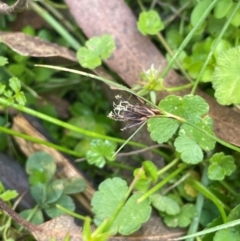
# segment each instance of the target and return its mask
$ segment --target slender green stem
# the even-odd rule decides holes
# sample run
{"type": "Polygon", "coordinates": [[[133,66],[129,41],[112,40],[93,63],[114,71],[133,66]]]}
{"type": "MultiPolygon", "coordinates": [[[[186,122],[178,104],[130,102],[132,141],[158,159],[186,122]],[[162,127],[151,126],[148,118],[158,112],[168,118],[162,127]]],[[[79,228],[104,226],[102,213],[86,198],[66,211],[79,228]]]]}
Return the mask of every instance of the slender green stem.
{"type": "MultiPolygon", "coordinates": [[[[11,108],[12,107],[18,110],[31,115],[47,121],[54,124],[58,125],[62,127],[70,130],[75,131],[82,134],[90,137],[108,140],[113,141],[119,143],[123,143],[126,141],[123,139],[111,137],[86,130],[82,128],[69,124],[57,119],[44,114],[23,106],[16,104],[11,104],[11,108]]],[[[147,146],[140,143],[130,141],[130,142],[127,143],[134,146],[144,147],[147,146]]],[[[0,98],[0,104],[7,106],[8,104],[7,100],[0,98]]]]}
{"type": "Polygon", "coordinates": [[[72,211],[71,211],[68,209],[58,204],[56,204],[56,207],[60,210],[66,213],[67,214],[71,215],[72,216],[81,220],[86,220],[86,217],[82,215],[76,213],[72,211]]]}
{"type": "Polygon", "coordinates": [[[240,195],[240,194],[235,191],[226,181],[220,181],[220,182],[223,186],[223,187],[229,191],[230,193],[236,197],[239,197],[240,195]]]}
{"type": "Polygon", "coordinates": [[[112,157],[116,156],[120,151],[132,138],[146,123],[148,121],[144,121],[146,122],[143,122],[133,134],[124,142],[114,154],[112,157]]]}
{"type": "Polygon", "coordinates": [[[51,6],[57,8],[63,9],[67,9],[68,8],[66,4],[62,4],[53,2],[49,0],[43,0],[51,6]]]}
{"type": "Polygon", "coordinates": [[[114,162],[108,161],[107,164],[108,166],[112,166],[117,168],[126,169],[124,170],[134,171],[134,168],[128,165],[123,164],[118,162],[114,162]]]}
{"type": "MultiPolygon", "coordinates": [[[[39,209],[40,205],[38,204],[36,205],[35,206],[32,210],[31,208],[31,211],[26,219],[27,221],[31,221],[35,214],[39,209]]],[[[20,232],[24,229],[23,225],[22,227],[21,225],[18,230],[20,232]]]]}
{"type": "Polygon", "coordinates": [[[176,158],[168,164],[158,171],[158,176],[162,175],[164,173],[170,169],[174,166],[179,162],[179,158],[176,158]]]}
{"type": "Polygon", "coordinates": [[[203,74],[207,65],[209,62],[216,48],[223,36],[229,25],[230,25],[233,18],[238,10],[239,10],[240,6],[240,2],[239,0],[236,6],[233,10],[231,14],[227,19],[220,33],[215,41],[213,46],[212,46],[211,50],[208,55],[207,58],[204,63],[199,73],[192,89],[191,94],[194,94],[200,81],[203,74]]]}
{"type": "MultiPolygon", "coordinates": [[[[173,57],[174,55],[173,51],[171,49],[168,44],[163,37],[161,33],[157,33],[157,35],[156,35],[158,38],[160,42],[164,47],[170,56],[173,57]]],[[[185,78],[190,82],[192,82],[192,80],[188,74],[183,68],[179,61],[178,60],[174,61],[176,62],[176,64],[185,78]]]]}
{"type": "Polygon", "coordinates": [[[45,1],[42,1],[41,3],[44,8],[52,14],[56,19],[59,22],[74,36],[78,38],[81,42],[82,43],[83,43],[87,40],[86,39],[80,32],[81,31],[76,31],[76,27],[65,17],[63,12],[56,9],[57,8],[49,4],[45,1]]]}
{"type": "Polygon", "coordinates": [[[185,85],[173,87],[171,88],[166,88],[165,86],[165,90],[167,90],[169,92],[179,91],[182,90],[187,89],[193,86],[193,83],[190,83],[185,85]]]}
{"type": "MultiPolygon", "coordinates": [[[[147,99],[137,94],[136,92],[129,88],[125,86],[99,76],[81,71],[76,70],[63,67],[48,65],[36,65],[34,66],[59,70],[60,71],[64,71],[77,74],[84,76],[101,81],[106,84],[110,86],[113,86],[119,89],[127,92],[137,97],[152,106],[159,109],[159,107],[147,99]]],[[[163,109],[162,112],[164,112],[163,109]]]]}
{"type": "Polygon", "coordinates": [[[161,77],[164,78],[165,78],[175,61],[179,55],[192,38],[194,34],[198,29],[202,23],[209,14],[211,10],[212,10],[214,6],[218,1],[219,0],[213,0],[209,6],[202,15],[197,23],[189,33],[186,37],[182,43],[179,47],[177,51],[172,58],[167,66],[163,72],[161,77]]]}
{"type": "MultiPolygon", "coordinates": [[[[128,198],[131,194],[133,188],[135,184],[140,177],[143,172],[143,168],[140,168],[140,169],[137,175],[136,175],[127,191],[122,200],[119,204],[112,216],[107,220],[104,226],[105,227],[101,227],[101,231],[102,232],[107,232],[109,228],[112,224],[115,219],[125,204],[128,198]]],[[[94,231],[93,235],[97,235],[100,231],[99,229],[98,229],[94,231]]]]}
{"type": "Polygon", "coordinates": [[[181,165],[173,172],[163,180],[156,185],[148,191],[137,200],[137,203],[139,203],[143,201],[151,195],[156,192],[167,183],[181,172],[186,168],[189,166],[185,163],[184,163],[181,165]]]}
{"type": "MultiPolygon", "coordinates": [[[[186,238],[196,237],[198,236],[205,235],[209,233],[217,232],[217,231],[233,227],[240,225],[240,219],[236,220],[229,222],[225,224],[219,225],[212,228],[205,229],[201,231],[191,235],[184,236],[177,238],[171,239],[176,241],[179,240],[186,240],[186,238]]],[[[228,241],[227,238],[226,240],[228,241]]]]}
{"type": "Polygon", "coordinates": [[[34,11],[36,12],[48,23],[70,44],[70,46],[76,50],[78,50],[80,47],[80,43],[71,35],[69,33],[65,28],[63,28],[61,24],[55,19],[45,10],[37,4],[32,1],[30,1],[29,4],[34,11]]]}
{"type": "Polygon", "coordinates": [[[141,11],[146,11],[146,10],[141,0],[137,0],[138,3],[140,7],[141,11]]]}
{"type": "Polygon", "coordinates": [[[227,217],[224,208],[229,211],[230,211],[230,208],[222,202],[211,192],[203,185],[198,181],[197,180],[192,178],[193,179],[189,179],[189,180],[193,186],[197,191],[202,193],[203,195],[209,199],[215,204],[219,211],[222,217],[224,223],[228,222],[227,221],[227,217]]]}
{"type": "Polygon", "coordinates": [[[75,156],[79,157],[80,156],[78,152],[70,150],[61,146],[57,145],[47,141],[36,138],[32,136],[27,135],[16,131],[11,130],[11,129],[0,126],[0,131],[14,136],[17,136],[26,140],[36,143],[42,144],[46,146],[51,147],[62,152],[75,156]]]}
{"type": "MultiPolygon", "coordinates": [[[[197,200],[196,198],[196,203],[197,217],[194,218],[190,226],[187,234],[189,235],[197,232],[202,211],[204,202],[204,195],[203,197],[202,193],[198,193],[197,200]]],[[[201,180],[201,182],[203,186],[207,186],[209,181],[208,179],[207,172],[207,166],[205,166],[203,172],[201,180]]],[[[193,238],[190,238],[185,241],[194,241],[193,238]]]]}

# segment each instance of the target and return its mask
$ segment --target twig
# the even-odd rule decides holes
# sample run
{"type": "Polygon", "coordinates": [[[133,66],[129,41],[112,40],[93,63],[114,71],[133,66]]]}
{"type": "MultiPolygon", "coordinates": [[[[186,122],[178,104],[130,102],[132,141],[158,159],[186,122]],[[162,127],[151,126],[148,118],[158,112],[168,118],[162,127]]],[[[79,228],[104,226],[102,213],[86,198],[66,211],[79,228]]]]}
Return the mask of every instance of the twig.
{"type": "Polygon", "coordinates": [[[4,2],[0,1],[0,13],[4,14],[6,15],[15,13],[20,12],[26,9],[27,9],[28,5],[28,1],[26,0],[20,0],[16,1],[12,6],[7,5],[9,4],[3,3],[4,2]]]}

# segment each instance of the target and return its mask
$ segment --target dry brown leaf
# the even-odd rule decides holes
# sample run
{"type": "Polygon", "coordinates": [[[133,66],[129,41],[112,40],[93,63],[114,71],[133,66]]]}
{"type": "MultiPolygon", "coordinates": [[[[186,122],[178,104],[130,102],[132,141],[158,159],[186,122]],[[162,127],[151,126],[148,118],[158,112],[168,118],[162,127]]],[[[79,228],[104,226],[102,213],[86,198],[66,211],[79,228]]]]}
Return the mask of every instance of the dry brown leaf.
{"type": "Polygon", "coordinates": [[[0,37],[2,42],[18,53],[25,56],[40,57],[60,57],[68,59],[72,61],[76,61],[76,57],[74,52],[64,47],[46,41],[37,37],[27,35],[23,33],[19,32],[10,33],[8,32],[0,32],[0,37]]]}
{"type": "MultiPolygon", "coordinates": [[[[101,0],[95,0],[91,1],[85,0],[65,0],[69,7],[71,12],[79,26],[88,37],[99,36],[105,34],[110,34],[114,37],[116,44],[116,49],[111,57],[106,62],[109,67],[113,70],[130,86],[136,84],[139,79],[139,75],[141,71],[146,70],[153,64],[157,68],[163,69],[166,65],[166,60],[159,51],[147,37],[143,36],[138,32],[135,17],[123,0],[113,0],[109,1],[101,0]]],[[[214,121],[214,129],[217,136],[226,141],[234,144],[240,146],[240,114],[232,109],[227,107],[221,106],[214,99],[199,91],[198,94],[204,97],[210,105],[210,114],[214,121]]],[[[170,71],[165,80],[165,85],[171,87],[186,84],[186,82],[173,71],[170,71]]],[[[165,97],[167,93],[161,92],[158,97],[161,99],[165,97]]],[[[186,90],[185,92],[173,93],[181,95],[186,94],[186,90]]]]}
{"type": "Polygon", "coordinates": [[[52,238],[56,241],[63,241],[66,236],[69,235],[71,241],[82,241],[81,232],[82,228],[75,223],[73,217],[72,217],[68,215],[63,215],[37,226],[40,229],[36,230],[31,230],[31,231],[35,238],[39,241],[48,241],[52,238]]]}
{"type": "MultiPolygon", "coordinates": [[[[38,241],[49,241],[50,238],[55,238],[56,241],[62,241],[67,234],[69,234],[71,238],[71,241],[81,241],[82,239],[81,235],[82,227],[78,226],[74,221],[72,217],[67,215],[63,215],[59,217],[51,220],[41,225],[37,225],[38,229],[32,231],[33,234],[38,241]]],[[[182,230],[167,228],[161,223],[160,219],[156,216],[152,216],[150,220],[137,232],[129,236],[116,236],[109,238],[109,241],[164,241],[178,237],[182,236],[185,232],[182,230]]]]}

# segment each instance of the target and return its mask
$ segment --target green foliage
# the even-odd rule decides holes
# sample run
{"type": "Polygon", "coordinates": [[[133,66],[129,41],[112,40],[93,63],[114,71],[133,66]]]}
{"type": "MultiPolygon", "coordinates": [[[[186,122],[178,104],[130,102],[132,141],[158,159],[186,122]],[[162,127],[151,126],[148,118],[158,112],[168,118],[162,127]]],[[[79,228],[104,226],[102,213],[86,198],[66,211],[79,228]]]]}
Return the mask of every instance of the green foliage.
{"type": "Polygon", "coordinates": [[[197,143],[193,140],[189,138],[186,136],[180,136],[178,137],[177,137],[174,143],[175,148],[176,146],[176,152],[177,150],[180,154],[181,152],[181,157],[184,162],[190,164],[196,164],[202,161],[203,159],[203,153],[201,149],[197,143]]]}
{"type": "Polygon", "coordinates": [[[209,6],[211,2],[211,0],[201,0],[203,1],[199,1],[194,8],[191,15],[191,23],[194,27],[197,24],[200,18],[209,6]]]}
{"type": "Polygon", "coordinates": [[[159,103],[159,107],[163,110],[177,116],[184,118],[184,119],[193,123],[197,122],[197,121],[201,120],[201,116],[205,114],[209,111],[209,107],[206,101],[201,97],[200,96],[186,95],[183,97],[173,95],[169,95],[159,103]]]}
{"type": "Polygon", "coordinates": [[[145,161],[142,163],[145,173],[153,180],[151,181],[156,182],[158,179],[158,169],[156,165],[151,161],[145,161]]]}
{"type": "MultiPolygon", "coordinates": [[[[37,152],[28,158],[26,165],[26,169],[28,174],[29,174],[30,190],[33,197],[39,206],[34,218],[34,222],[38,223],[43,221],[43,216],[42,211],[44,211],[49,217],[53,218],[58,216],[64,214],[64,212],[57,208],[56,203],[64,207],[69,210],[73,211],[75,209],[75,205],[72,199],[68,194],[74,194],[85,190],[86,184],[81,178],[69,178],[53,180],[56,172],[56,165],[54,160],[49,154],[42,152],[37,152]]],[[[24,217],[37,210],[30,209],[22,213],[24,217]]]]}
{"type": "Polygon", "coordinates": [[[158,211],[163,212],[169,215],[175,215],[179,213],[180,213],[180,205],[175,200],[170,197],[166,196],[163,196],[159,194],[154,194],[156,195],[152,195],[150,198],[152,204],[158,211]]]}
{"type": "Polygon", "coordinates": [[[196,210],[194,205],[190,204],[187,204],[182,207],[180,212],[178,214],[174,215],[166,215],[164,218],[164,222],[170,227],[186,227],[190,224],[192,220],[197,214],[196,210]]]}
{"type": "Polygon", "coordinates": [[[218,19],[225,17],[231,8],[231,7],[233,3],[233,1],[231,0],[219,0],[216,4],[214,10],[214,17],[218,19]]]}
{"type": "Polygon", "coordinates": [[[147,70],[140,73],[141,81],[141,82],[133,86],[132,89],[137,92],[137,94],[141,96],[145,96],[149,95],[151,101],[155,104],[156,104],[156,100],[157,96],[156,91],[160,91],[164,89],[163,80],[163,79],[159,70],[155,69],[153,65],[151,65],[151,67],[147,70]]]}
{"type": "MultiPolygon", "coordinates": [[[[3,85],[5,84],[0,83],[0,92],[1,98],[7,99],[8,105],[15,103],[22,105],[25,105],[26,101],[25,95],[24,94],[21,90],[21,83],[17,77],[11,77],[9,80],[9,86],[3,85]]],[[[0,67],[5,65],[8,64],[8,59],[2,56],[0,56],[0,67]]]]}
{"type": "Polygon", "coordinates": [[[116,159],[113,156],[117,146],[116,143],[106,140],[105,141],[100,139],[93,139],[90,144],[90,149],[87,151],[86,156],[88,163],[92,165],[93,164],[101,168],[104,166],[107,161],[113,161],[116,159]]]}
{"type": "Polygon", "coordinates": [[[144,35],[151,34],[149,35],[154,35],[158,33],[160,31],[164,29],[164,25],[160,17],[156,11],[152,10],[151,11],[145,12],[141,12],[139,18],[137,25],[139,31],[144,35]]]}
{"type": "Polygon", "coordinates": [[[110,57],[112,53],[115,48],[115,46],[113,38],[109,35],[104,35],[100,37],[93,37],[89,40],[87,41],[85,45],[87,47],[80,47],[77,53],[77,58],[79,62],[82,66],[86,68],[93,69],[101,65],[103,59],[104,60],[105,60],[110,57]]]}
{"type": "Polygon", "coordinates": [[[222,152],[220,153],[216,153],[209,159],[210,164],[208,168],[208,175],[209,179],[214,180],[222,180],[226,177],[224,176],[230,176],[236,169],[236,165],[235,165],[233,156],[227,155],[226,155],[222,152]]]}
{"type": "Polygon", "coordinates": [[[1,181],[0,184],[0,199],[4,200],[2,201],[6,201],[6,202],[11,200],[17,197],[18,195],[17,191],[15,190],[5,190],[4,186],[3,185],[1,181]]]}
{"type": "Polygon", "coordinates": [[[99,187],[99,191],[95,193],[91,202],[93,209],[92,209],[95,214],[95,218],[94,219],[96,224],[99,225],[106,219],[108,219],[110,216],[113,220],[108,231],[109,231],[115,234],[117,232],[124,235],[128,235],[139,229],[142,223],[146,222],[150,218],[151,210],[150,201],[146,200],[138,204],[137,200],[141,195],[140,193],[136,193],[130,196],[130,198],[126,200],[128,192],[128,188],[127,183],[123,180],[119,178],[114,178],[112,179],[107,179],[101,183],[99,187]]]}
{"type": "Polygon", "coordinates": [[[38,209],[39,210],[34,211],[36,210],[30,209],[26,209],[22,211],[21,210],[20,216],[24,218],[25,219],[29,219],[27,218],[31,217],[31,223],[38,225],[42,224],[44,221],[44,219],[42,211],[38,209]]]}
{"type": "Polygon", "coordinates": [[[240,238],[240,234],[237,232],[232,231],[232,230],[227,229],[223,229],[219,231],[215,234],[213,241],[219,241],[234,240],[239,240],[240,238]]]}
{"type": "Polygon", "coordinates": [[[0,56],[0,66],[4,66],[4,65],[8,64],[8,59],[2,56],[0,56]]]}
{"type": "MultiPolygon", "coordinates": [[[[233,227],[229,227],[228,229],[224,229],[217,231],[215,235],[213,240],[216,241],[233,240],[239,240],[240,238],[240,231],[239,226],[235,226],[233,227]]],[[[240,209],[240,205],[237,205],[236,207],[232,209],[228,216],[228,222],[236,220],[238,220],[240,217],[239,213],[240,209]]]]}
{"type": "Polygon", "coordinates": [[[217,59],[217,64],[213,77],[213,86],[215,90],[215,96],[218,102],[222,105],[239,104],[240,102],[240,98],[239,93],[240,89],[239,85],[240,67],[239,61],[240,55],[240,47],[235,47],[237,48],[232,48],[227,51],[222,52],[222,53],[217,59]]]}
{"type": "Polygon", "coordinates": [[[173,137],[173,136],[176,132],[179,126],[179,122],[177,120],[173,119],[166,118],[162,117],[164,118],[150,118],[148,122],[148,130],[150,133],[150,135],[151,139],[159,143],[160,144],[166,142],[171,138],[173,137]]]}
{"type": "Polygon", "coordinates": [[[177,131],[180,126],[177,139],[173,142],[176,149],[181,155],[183,161],[189,164],[196,164],[202,161],[203,157],[202,149],[206,151],[209,151],[213,149],[215,145],[215,140],[211,137],[215,135],[212,130],[212,121],[209,116],[201,117],[208,112],[209,108],[208,104],[199,96],[187,95],[182,98],[182,97],[171,95],[160,101],[159,105],[160,109],[168,113],[167,116],[171,116],[174,118],[170,119],[165,117],[154,118],[150,118],[148,122],[148,129],[150,132],[150,137],[155,141],[161,143],[169,141],[177,131]],[[181,121],[185,124],[180,125],[181,121]],[[209,137],[206,133],[210,135],[209,137]]]}

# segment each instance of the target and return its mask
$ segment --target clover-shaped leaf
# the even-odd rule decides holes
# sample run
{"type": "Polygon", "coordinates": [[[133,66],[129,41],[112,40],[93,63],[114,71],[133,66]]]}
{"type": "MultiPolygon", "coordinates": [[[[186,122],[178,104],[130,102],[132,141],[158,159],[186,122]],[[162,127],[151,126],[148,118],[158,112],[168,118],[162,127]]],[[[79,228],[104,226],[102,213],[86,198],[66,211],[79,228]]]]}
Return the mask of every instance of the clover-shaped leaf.
{"type": "Polygon", "coordinates": [[[157,142],[160,144],[166,142],[174,135],[177,130],[179,126],[179,122],[178,121],[174,119],[164,118],[150,118],[148,121],[148,131],[150,132],[150,136],[152,140],[157,142]]]}
{"type": "Polygon", "coordinates": [[[46,183],[50,181],[53,177],[56,171],[56,164],[54,160],[50,155],[46,153],[41,151],[42,152],[37,152],[30,156],[27,161],[26,166],[26,170],[27,172],[30,176],[30,180],[34,180],[35,181],[31,183],[33,184],[40,183],[46,183]]]}
{"type": "Polygon", "coordinates": [[[177,151],[181,154],[182,161],[189,164],[196,164],[202,161],[203,159],[203,153],[197,142],[187,136],[180,136],[178,137],[177,137],[174,143],[174,147],[175,146],[177,151]]]}
{"type": "Polygon", "coordinates": [[[239,82],[240,80],[240,64],[239,60],[240,56],[240,47],[238,46],[239,47],[232,48],[226,51],[223,51],[221,55],[217,58],[217,64],[215,68],[215,72],[214,72],[212,81],[213,83],[213,87],[215,90],[215,96],[218,102],[222,105],[239,104],[240,102],[240,94],[239,96],[240,88],[239,82]]]}
{"type": "Polygon", "coordinates": [[[164,222],[170,227],[186,227],[190,224],[192,220],[196,215],[197,214],[195,206],[191,204],[185,204],[181,209],[180,213],[179,213],[175,215],[169,216],[171,215],[166,215],[164,218],[164,222]]]}
{"type": "MultiPolygon", "coordinates": [[[[97,225],[101,224],[105,219],[109,218],[116,213],[116,211],[120,203],[121,203],[125,200],[128,189],[127,182],[117,177],[112,179],[107,179],[101,183],[99,187],[99,191],[95,192],[91,202],[93,209],[92,209],[95,214],[95,218],[94,220],[97,225]]],[[[138,193],[139,194],[133,194],[127,201],[116,217],[111,226],[109,231],[110,231],[114,234],[118,232],[123,235],[127,235],[135,231],[139,228],[141,224],[145,222],[149,219],[151,211],[150,201],[146,200],[137,205],[137,199],[142,195],[138,193]]]]}
{"type": "Polygon", "coordinates": [[[208,175],[209,179],[214,180],[223,180],[225,177],[230,175],[235,171],[236,167],[235,163],[234,162],[234,158],[230,155],[226,155],[222,152],[218,153],[217,153],[212,156],[209,161],[211,163],[209,167],[208,168],[208,175]]]}
{"type": "Polygon", "coordinates": [[[85,47],[80,47],[77,53],[77,58],[79,62],[82,66],[86,68],[93,69],[101,65],[102,61],[110,57],[110,56],[115,48],[115,44],[113,39],[112,36],[108,35],[104,35],[100,37],[93,37],[89,40],[86,43],[85,47]]]}
{"type": "Polygon", "coordinates": [[[90,150],[86,152],[86,157],[89,164],[93,164],[101,168],[105,165],[106,161],[114,161],[115,159],[115,157],[113,157],[115,150],[117,146],[116,143],[106,140],[97,139],[93,139],[90,144],[90,150]]]}
{"type": "Polygon", "coordinates": [[[160,31],[164,29],[164,25],[159,15],[156,11],[151,10],[151,11],[146,12],[142,12],[139,17],[139,19],[137,25],[139,31],[144,35],[151,34],[149,35],[154,35],[158,33],[160,31]]]}
{"type": "Polygon", "coordinates": [[[200,96],[186,95],[183,97],[172,95],[171,95],[160,101],[159,107],[163,110],[170,113],[183,118],[189,121],[191,121],[195,122],[200,120],[202,115],[206,114],[209,110],[209,107],[205,100],[201,97],[200,96]]]}
{"type": "Polygon", "coordinates": [[[210,126],[207,124],[203,122],[201,122],[194,124],[196,126],[194,127],[187,124],[183,124],[179,132],[179,135],[184,136],[186,136],[191,139],[195,141],[203,150],[208,151],[212,150],[215,146],[216,141],[211,137],[204,133],[205,132],[206,132],[214,136],[214,134],[210,126]]]}
{"type": "Polygon", "coordinates": [[[162,212],[164,212],[170,215],[175,215],[179,213],[180,211],[180,207],[178,203],[173,199],[169,197],[160,195],[161,194],[154,194],[156,195],[152,195],[151,198],[152,205],[158,210],[162,212]]]}

